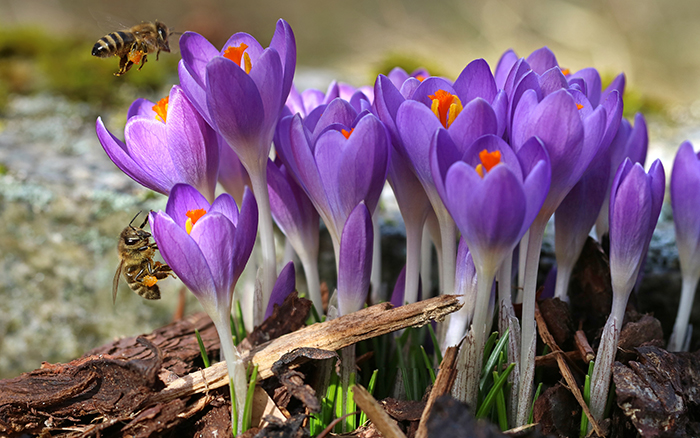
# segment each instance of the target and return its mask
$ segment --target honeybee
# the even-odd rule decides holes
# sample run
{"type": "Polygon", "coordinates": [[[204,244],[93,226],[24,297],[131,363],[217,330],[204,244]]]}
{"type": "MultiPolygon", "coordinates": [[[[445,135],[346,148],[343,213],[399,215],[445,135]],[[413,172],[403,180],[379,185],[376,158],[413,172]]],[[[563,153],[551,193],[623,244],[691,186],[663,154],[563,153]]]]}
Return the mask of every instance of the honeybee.
{"type": "Polygon", "coordinates": [[[121,233],[117,247],[120,261],[113,280],[113,301],[115,303],[120,276],[123,275],[131,289],[136,293],[146,299],[153,300],[160,299],[161,295],[157,282],[171,275],[175,277],[170,267],[166,264],[153,260],[158,245],[154,242],[150,242],[151,234],[142,229],[148,220],[148,215],[139,228],[132,227],[133,221],[140,215],[140,211],[121,233]]]}
{"type": "Polygon", "coordinates": [[[138,70],[142,68],[147,60],[147,55],[156,52],[157,61],[160,51],[170,52],[168,38],[170,33],[166,25],[158,21],[154,22],[143,22],[128,29],[113,32],[99,39],[92,48],[92,55],[103,58],[114,56],[120,57],[119,70],[115,75],[119,76],[127,72],[134,65],[140,63],[138,70]]]}

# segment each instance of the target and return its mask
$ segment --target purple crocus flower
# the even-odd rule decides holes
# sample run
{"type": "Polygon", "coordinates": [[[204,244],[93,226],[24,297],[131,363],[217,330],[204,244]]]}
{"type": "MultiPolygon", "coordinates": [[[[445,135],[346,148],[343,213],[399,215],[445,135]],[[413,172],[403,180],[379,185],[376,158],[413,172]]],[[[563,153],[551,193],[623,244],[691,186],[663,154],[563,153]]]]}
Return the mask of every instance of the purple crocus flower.
{"type": "Polygon", "coordinates": [[[680,147],[675,158],[670,183],[670,191],[676,237],[682,276],[682,291],[677,316],[669,343],[668,351],[687,351],[686,343],[688,323],[700,274],[700,157],[693,150],[693,145],[686,141],[680,147]]]}
{"type": "Polygon", "coordinates": [[[365,112],[357,114],[350,104],[339,98],[327,105],[323,114],[312,129],[306,126],[307,120],[298,115],[281,119],[278,131],[278,153],[287,168],[304,189],[329,230],[334,246],[337,264],[340,248],[340,236],[348,217],[357,204],[363,201],[370,212],[375,210],[387,175],[389,139],[384,125],[372,114],[365,112]]]}
{"type": "MultiPolygon", "coordinates": [[[[504,140],[494,135],[485,135],[477,139],[461,154],[446,129],[440,129],[436,134],[430,148],[431,166],[435,180],[435,185],[469,248],[477,271],[478,287],[471,329],[468,336],[471,357],[475,357],[476,375],[480,374],[481,356],[488,328],[487,315],[491,289],[496,273],[506,258],[513,250],[538,214],[549,191],[551,170],[548,156],[543,144],[536,138],[532,138],[522,145],[517,155],[504,140]]],[[[467,382],[466,403],[476,403],[478,381],[472,379],[467,382]]]]}
{"type": "Polygon", "coordinates": [[[270,203],[272,216],[280,229],[285,235],[299,257],[305,272],[309,297],[318,311],[322,313],[322,305],[318,267],[319,237],[319,216],[305,192],[294,180],[291,174],[279,160],[274,161],[268,160],[268,185],[270,196],[270,203]]]}
{"type": "Polygon", "coordinates": [[[636,282],[648,249],[650,241],[662,207],[665,188],[665,174],[661,163],[658,159],[652,164],[647,175],[641,165],[626,159],[620,166],[614,180],[610,197],[610,263],[613,297],[611,313],[604,327],[591,381],[592,385],[590,402],[591,412],[598,421],[602,420],[603,413],[608,394],[611,373],[628,298],[636,282]]]}
{"type": "Polygon", "coordinates": [[[151,213],[151,226],[155,240],[165,261],[196,297],[214,323],[220,338],[223,353],[236,393],[235,408],[238,413],[238,418],[242,419],[247,386],[245,366],[232,341],[230,314],[235,284],[242,272],[254,246],[258,216],[255,199],[248,189],[244,195],[240,213],[233,198],[227,194],[220,195],[211,205],[193,186],[177,184],[172,189],[165,212],[151,213]]]}
{"type": "Polygon", "coordinates": [[[338,310],[340,316],[348,314],[362,309],[366,300],[369,289],[372,258],[373,229],[371,216],[365,204],[361,202],[352,211],[348,217],[343,229],[340,245],[340,253],[338,267],[338,310]]]}
{"type": "Polygon", "coordinates": [[[280,306],[290,293],[291,294],[295,289],[295,270],[293,261],[291,261],[281,270],[272,292],[270,301],[269,302],[265,314],[265,319],[269,318],[273,313],[275,305],[280,306]]]}
{"type": "Polygon", "coordinates": [[[404,91],[411,96],[407,101],[387,77],[380,76],[375,85],[375,106],[380,117],[386,124],[393,136],[401,140],[394,143],[400,153],[407,157],[415,174],[423,186],[437,216],[441,231],[442,249],[442,265],[441,276],[444,292],[454,291],[454,280],[456,245],[456,231],[454,223],[435,189],[428,156],[430,142],[438,128],[446,128],[455,143],[462,149],[482,135],[489,134],[501,135],[505,126],[505,113],[507,98],[504,92],[497,90],[493,76],[485,60],[476,60],[466,66],[458,78],[453,84],[442,78],[432,77],[425,79],[412,91],[404,91]]]}
{"type": "Polygon", "coordinates": [[[599,149],[606,127],[607,111],[602,105],[589,112],[580,113],[589,104],[581,92],[571,94],[568,90],[560,89],[549,94],[539,102],[536,90],[528,90],[523,93],[513,117],[513,135],[511,141],[512,147],[517,151],[534,136],[540,139],[546,148],[551,164],[552,173],[550,190],[539,213],[533,222],[529,235],[525,265],[522,328],[521,380],[517,424],[525,424],[528,416],[534,375],[535,339],[534,311],[537,271],[544,229],[549,219],[564,198],[580,178],[599,149]]]}
{"type": "MultiPolygon", "coordinates": [[[[263,304],[258,307],[261,311],[266,308],[276,277],[275,250],[272,221],[267,190],[267,162],[276,125],[288,96],[292,83],[296,62],[296,45],[292,30],[284,20],[279,20],[269,48],[264,49],[251,35],[244,33],[233,34],[220,52],[200,35],[187,31],[180,39],[182,58],[179,68],[180,81],[185,92],[203,116],[235,151],[250,177],[253,191],[256,196],[260,211],[260,230],[263,259],[262,288],[263,304]]],[[[263,315],[255,313],[255,322],[259,323],[263,315]]]]}
{"type": "Polygon", "coordinates": [[[339,97],[339,86],[336,81],[332,81],[325,94],[321,90],[313,89],[307,89],[300,93],[293,84],[287,99],[286,105],[292,115],[298,113],[305,119],[313,110],[322,105],[326,105],[334,99],[339,97]]]}
{"type": "Polygon", "coordinates": [[[96,129],[98,138],[108,156],[121,170],[138,183],[152,190],[167,195],[176,183],[185,183],[194,186],[209,200],[213,200],[219,163],[219,148],[215,133],[198,113],[181,88],[174,85],[168,97],[155,104],[144,99],[138,99],[129,108],[127,121],[124,132],[124,143],[106,129],[101,118],[97,118],[96,129]]]}

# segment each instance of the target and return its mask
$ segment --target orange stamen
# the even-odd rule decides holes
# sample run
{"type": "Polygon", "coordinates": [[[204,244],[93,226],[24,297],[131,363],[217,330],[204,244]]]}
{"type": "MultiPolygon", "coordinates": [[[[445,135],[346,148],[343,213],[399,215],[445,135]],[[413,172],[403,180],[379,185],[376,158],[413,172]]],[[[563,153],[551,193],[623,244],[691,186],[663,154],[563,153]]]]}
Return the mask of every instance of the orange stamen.
{"type": "Polygon", "coordinates": [[[246,73],[250,72],[252,65],[249,55],[245,51],[248,47],[245,43],[241,43],[238,47],[232,46],[228,47],[224,52],[223,56],[228,59],[231,60],[244,69],[246,73]],[[244,65],[241,65],[241,61],[243,61],[244,65]]]}
{"type": "Polygon", "coordinates": [[[423,75],[418,75],[414,77],[421,82],[427,78],[427,76],[423,75]]]}
{"type": "Polygon", "coordinates": [[[565,76],[571,75],[570,74],[570,70],[568,68],[565,68],[561,69],[562,74],[565,76]]]}
{"type": "Polygon", "coordinates": [[[194,224],[203,216],[206,214],[206,210],[202,209],[198,209],[192,210],[187,211],[186,215],[188,218],[185,225],[186,230],[188,234],[190,234],[194,224]]]}
{"type": "Polygon", "coordinates": [[[444,90],[437,90],[434,95],[430,95],[428,96],[432,101],[431,109],[438,118],[444,127],[448,128],[463,108],[460,99],[456,96],[444,90]]]}
{"type": "Polygon", "coordinates": [[[494,167],[501,162],[501,155],[500,151],[489,152],[485,149],[479,153],[479,157],[481,164],[477,165],[476,170],[482,178],[486,175],[484,174],[489,171],[494,167]]]}
{"type": "Polygon", "coordinates": [[[348,131],[349,130],[342,129],[341,132],[347,140],[350,136],[354,130],[354,128],[352,128],[352,129],[348,131]]]}
{"type": "Polygon", "coordinates": [[[169,95],[159,100],[152,108],[156,113],[156,120],[160,120],[164,123],[166,122],[167,112],[169,99],[169,95]]]}
{"type": "Polygon", "coordinates": [[[584,105],[576,103],[578,104],[576,104],[577,110],[582,110],[580,109],[584,108],[584,105]]]}
{"type": "Polygon", "coordinates": [[[143,278],[142,283],[143,284],[148,287],[151,287],[155,285],[158,281],[159,280],[155,277],[150,275],[148,275],[143,278]]]}

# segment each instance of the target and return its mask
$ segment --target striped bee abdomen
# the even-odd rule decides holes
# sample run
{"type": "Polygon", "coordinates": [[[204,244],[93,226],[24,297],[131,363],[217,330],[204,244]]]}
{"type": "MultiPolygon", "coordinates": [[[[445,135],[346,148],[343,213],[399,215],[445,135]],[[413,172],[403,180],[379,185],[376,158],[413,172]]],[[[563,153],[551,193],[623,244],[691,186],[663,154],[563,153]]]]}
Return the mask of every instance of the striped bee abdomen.
{"type": "Polygon", "coordinates": [[[136,39],[134,33],[127,31],[117,31],[104,36],[97,41],[93,47],[92,52],[92,56],[103,57],[108,57],[118,53],[125,49],[129,49],[136,39]]]}

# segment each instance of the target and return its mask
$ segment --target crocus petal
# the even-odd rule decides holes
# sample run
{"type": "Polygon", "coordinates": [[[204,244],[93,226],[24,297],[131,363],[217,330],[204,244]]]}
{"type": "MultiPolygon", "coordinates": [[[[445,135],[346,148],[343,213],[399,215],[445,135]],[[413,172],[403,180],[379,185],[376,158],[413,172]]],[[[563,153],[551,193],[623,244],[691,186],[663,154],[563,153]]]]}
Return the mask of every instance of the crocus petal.
{"type": "Polygon", "coordinates": [[[320,135],[322,135],[331,125],[341,125],[347,128],[351,127],[357,115],[357,113],[350,103],[340,98],[337,98],[330,102],[319,119],[313,130],[313,134],[311,138],[311,145],[315,144],[320,135]]]}
{"type": "Polygon", "coordinates": [[[601,101],[600,99],[602,90],[602,85],[600,75],[595,68],[585,68],[578,71],[572,75],[569,79],[576,78],[582,78],[586,84],[586,92],[588,99],[594,107],[598,106],[601,101]]]}
{"type": "Polygon", "coordinates": [[[498,130],[498,120],[496,114],[490,104],[485,100],[481,98],[475,98],[465,105],[463,109],[450,126],[448,131],[462,151],[479,137],[489,134],[497,134],[498,130]]]}
{"type": "Polygon", "coordinates": [[[272,315],[275,305],[281,306],[287,296],[295,290],[295,271],[294,264],[291,260],[281,271],[273,288],[271,294],[265,314],[264,318],[267,319],[272,315]]]}
{"type": "Polygon", "coordinates": [[[432,138],[429,152],[430,158],[431,172],[433,176],[433,182],[436,190],[441,199],[446,199],[445,186],[445,178],[450,167],[456,162],[461,159],[463,155],[454,142],[450,134],[446,129],[440,128],[432,138]]]}
{"type": "Polygon", "coordinates": [[[505,89],[505,85],[507,77],[512,68],[518,60],[518,56],[512,49],[508,49],[507,51],[502,54],[496,66],[494,77],[496,85],[498,89],[505,89]]]}
{"type": "Polygon", "coordinates": [[[183,64],[185,68],[194,81],[203,89],[206,87],[205,74],[207,65],[210,60],[221,53],[203,36],[193,32],[186,32],[180,37],[179,44],[183,64]]]}
{"type": "Polygon", "coordinates": [[[409,100],[401,104],[397,113],[396,123],[406,152],[413,165],[417,176],[424,185],[427,184],[432,185],[432,176],[429,163],[429,144],[431,139],[437,130],[442,127],[439,120],[430,109],[420,102],[409,100]]]}
{"type": "Polygon", "coordinates": [[[250,188],[246,187],[244,194],[234,238],[233,269],[233,282],[235,283],[240,276],[251,254],[255,242],[258,225],[258,212],[257,203],[250,188]]]}
{"type": "Polygon", "coordinates": [[[465,105],[472,100],[478,97],[482,98],[490,103],[495,97],[497,93],[496,83],[487,62],[482,59],[478,59],[469,63],[463,70],[455,81],[453,85],[455,91],[465,105]]]}
{"type": "Polygon", "coordinates": [[[288,168],[292,170],[319,212],[330,210],[326,193],[310,146],[308,137],[301,118],[299,115],[295,115],[290,121],[289,135],[289,143],[292,156],[288,168]]]}
{"type": "Polygon", "coordinates": [[[539,75],[544,74],[548,70],[554,67],[558,67],[558,63],[555,54],[546,46],[532,52],[527,58],[527,62],[531,67],[533,71],[539,75]]]}
{"type": "Polygon", "coordinates": [[[207,66],[207,105],[217,131],[222,135],[241,158],[250,154],[257,156],[262,152],[248,151],[251,142],[256,146],[265,116],[263,103],[255,82],[235,63],[222,57],[216,57],[207,66]]]}
{"type": "Polygon", "coordinates": [[[563,88],[568,88],[568,83],[566,78],[558,67],[553,67],[545,72],[540,76],[539,81],[540,87],[544,96],[548,95],[563,88]]]}
{"type": "Polygon", "coordinates": [[[188,99],[210,126],[215,126],[212,120],[207,106],[206,93],[206,89],[200,85],[187,69],[187,67],[182,59],[178,64],[178,74],[181,87],[188,99]]]}
{"type": "MultiPolygon", "coordinates": [[[[377,115],[387,128],[392,136],[392,141],[396,145],[400,140],[400,136],[397,130],[395,122],[396,114],[400,105],[405,100],[391,79],[383,75],[379,75],[375,82],[375,99],[374,103],[377,115]]],[[[402,147],[398,146],[401,151],[402,147]]]]}
{"type": "Polygon", "coordinates": [[[295,37],[290,25],[285,20],[281,19],[276,23],[276,28],[270,43],[270,47],[275,49],[279,54],[284,73],[283,78],[281,92],[281,97],[280,107],[284,104],[286,97],[289,93],[293,81],[297,58],[295,37]]]}
{"type": "Polygon", "coordinates": [[[237,226],[239,217],[239,213],[237,205],[235,201],[231,195],[225,193],[218,196],[212,204],[209,213],[219,213],[226,217],[234,226],[237,226]]]}
{"type": "Polygon", "coordinates": [[[215,284],[205,258],[197,244],[184,229],[165,213],[161,212],[152,213],[151,226],[155,240],[158,244],[160,253],[165,261],[188,288],[196,295],[199,300],[206,300],[213,304],[212,295],[216,292],[215,284]]]}
{"type": "Polygon", "coordinates": [[[134,101],[130,106],[127,112],[127,120],[135,116],[141,116],[155,118],[155,113],[153,110],[154,103],[151,101],[143,98],[139,98],[134,101]]]}
{"type": "Polygon", "coordinates": [[[150,183],[162,193],[167,193],[174,183],[181,181],[180,169],[175,166],[168,152],[166,133],[166,125],[160,121],[137,117],[129,120],[125,127],[125,137],[128,154],[134,161],[139,166],[149,175],[150,183]]]}
{"type": "Polygon", "coordinates": [[[364,203],[360,203],[350,214],[342,231],[340,247],[338,281],[338,309],[340,315],[345,315],[361,309],[366,299],[369,288],[372,256],[373,227],[370,213],[364,203]]]}
{"type": "Polygon", "coordinates": [[[265,124],[266,128],[270,130],[277,121],[281,107],[280,98],[282,96],[283,78],[284,74],[281,61],[279,55],[276,50],[272,49],[266,49],[252,66],[249,76],[255,83],[264,108],[264,113],[266,117],[265,124]]]}
{"type": "MultiPolygon", "coordinates": [[[[457,93],[449,82],[443,78],[437,77],[429,77],[420,83],[411,97],[411,99],[415,100],[430,108],[433,100],[428,96],[433,95],[438,91],[443,90],[456,96],[457,93]]],[[[466,101],[461,103],[466,104],[466,101]]]]}
{"type": "Polygon", "coordinates": [[[684,272],[700,272],[700,216],[698,212],[700,208],[700,163],[691,143],[686,141],[680,147],[674,160],[670,183],[671,202],[680,262],[684,272]]]}
{"type": "Polygon", "coordinates": [[[219,163],[219,145],[215,133],[185,96],[183,92],[179,87],[175,86],[170,95],[166,128],[167,147],[174,166],[180,170],[180,182],[184,182],[194,186],[203,192],[209,199],[213,199],[217,178],[219,163]]]}
{"type": "Polygon", "coordinates": [[[222,47],[222,49],[218,54],[223,55],[228,48],[234,47],[238,47],[242,44],[246,45],[245,53],[248,54],[252,64],[255,64],[263,52],[264,50],[261,44],[250,34],[243,32],[238,32],[230,37],[222,47]]]}
{"type": "Polygon", "coordinates": [[[202,209],[208,212],[210,209],[210,204],[203,195],[192,186],[185,184],[175,184],[171,190],[166,207],[166,213],[184,230],[188,217],[186,214],[188,211],[202,209]]]}
{"type": "Polygon", "coordinates": [[[96,132],[99,140],[109,158],[114,162],[116,166],[135,181],[143,186],[164,194],[169,193],[163,186],[154,184],[147,172],[134,161],[128,154],[126,145],[120,140],[110,133],[105,127],[101,117],[98,117],[96,124],[96,132]]]}
{"type": "Polygon", "coordinates": [[[233,259],[235,226],[224,215],[215,213],[207,213],[194,224],[190,236],[196,243],[205,259],[214,282],[217,295],[216,300],[218,305],[230,307],[232,296],[232,286],[235,282],[233,275],[234,265],[231,263],[233,259]]]}

